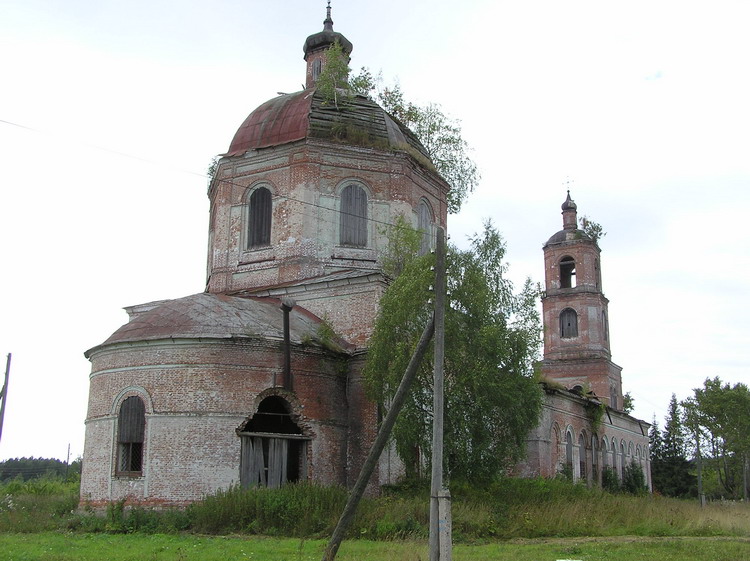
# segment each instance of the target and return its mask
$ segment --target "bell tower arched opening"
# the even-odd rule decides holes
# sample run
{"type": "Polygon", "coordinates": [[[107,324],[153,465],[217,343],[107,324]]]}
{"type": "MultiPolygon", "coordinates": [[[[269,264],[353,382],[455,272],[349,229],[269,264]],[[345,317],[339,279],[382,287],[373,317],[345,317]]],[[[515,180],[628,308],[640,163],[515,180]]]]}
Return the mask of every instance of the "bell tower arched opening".
{"type": "Polygon", "coordinates": [[[559,269],[560,271],[560,288],[575,288],[576,284],[576,271],[575,260],[570,256],[564,256],[560,261],[559,269]]]}

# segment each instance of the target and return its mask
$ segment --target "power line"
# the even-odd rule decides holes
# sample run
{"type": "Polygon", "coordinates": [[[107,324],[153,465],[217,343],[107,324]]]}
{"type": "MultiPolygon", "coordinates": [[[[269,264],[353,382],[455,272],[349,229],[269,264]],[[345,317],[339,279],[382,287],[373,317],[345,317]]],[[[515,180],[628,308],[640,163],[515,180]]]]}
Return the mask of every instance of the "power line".
{"type": "MultiPolygon", "coordinates": [[[[212,179],[208,174],[196,172],[173,166],[166,165],[163,161],[158,161],[97,145],[76,141],[82,146],[98,150],[134,160],[146,163],[179,172],[185,174],[204,178],[208,180],[212,179]]],[[[339,209],[327,207],[317,203],[306,201],[292,197],[279,195],[277,198],[288,200],[306,206],[325,210],[339,215],[344,214],[355,216],[351,213],[345,213],[339,209]]],[[[48,132],[11,121],[0,119],[0,123],[37,133],[65,138],[63,135],[48,132]]],[[[369,217],[359,217],[371,223],[387,227],[400,228],[402,227],[398,224],[369,217]]],[[[246,186],[230,179],[218,179],[219,182],[246,189],[246,186]]],[[[329,220],[312,214],[306,214],[306,216],[319,219],[318,221],[334,225],[337,223],[333,220],[329,220]]]]}

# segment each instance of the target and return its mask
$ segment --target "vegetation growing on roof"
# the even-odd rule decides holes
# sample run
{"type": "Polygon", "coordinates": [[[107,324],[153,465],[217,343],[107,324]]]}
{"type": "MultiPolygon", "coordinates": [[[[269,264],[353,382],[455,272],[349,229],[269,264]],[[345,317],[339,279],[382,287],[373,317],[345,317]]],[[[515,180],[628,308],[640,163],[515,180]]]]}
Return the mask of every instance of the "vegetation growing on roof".
{"type": "Polygon", "coordinates": [[[406,100],[399,84],[383,86],[381,73],[375,76],[365,67],[358,74],[350,77],[348,58],[339,43],[335,42],[326,52],[325,63],[316,84],[316,90],[322,99],[322,105],[342,114],[337,118],[333,118],[333,126],[317,129],[310,123],[314,135],[351,142],[358,145],[395,150],[404,150],[427,169],[437,172],[451,187],[447,199],[449,213],[458,213],[468,194],[478,185],[480,177],[477,166],[469,155],[470,147],[463,137],[460,121],[447,116],[438,104],[418,105],[406,100]],[[384,145],[379,139],[370,138],[372,130],[366,123],[351,123],[351,113],[358,108],[358,95],[375,101],[400,124],[413,133],[426,151],[426,157],[413,147],[392,146],[386,136],[384,145]]]}

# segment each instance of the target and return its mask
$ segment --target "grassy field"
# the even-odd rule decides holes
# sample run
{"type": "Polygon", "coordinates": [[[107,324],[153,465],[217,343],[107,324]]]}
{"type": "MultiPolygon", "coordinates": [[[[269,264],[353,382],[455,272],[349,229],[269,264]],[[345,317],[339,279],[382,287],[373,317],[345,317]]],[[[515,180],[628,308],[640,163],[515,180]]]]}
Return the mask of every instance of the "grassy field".
{"type": "MultiPolygon", "coordinates": [[[[344,489],[309,485],[290,485],[277,489],[226,489],[184,510],[153,511],[113,502],[105,511],[93,512],[78,508],[78,486],[49,479],[0,485],[0,561],[152,561],[318,560],[347,497],[344,489]]],[[[555,561],[559,560],[750,561],[750,504],[739,502],[719,502],[701,508],[696,501],[612,493],[555,480],[528,480],[507,479],[481,488],[453,485],[454,560],[555,561]]],[[[339,552],[338,560],[425,560],[428,519],[428,493],[421,485],[390,490],[378,499],[368,499],[362,502],[348,538],[339,552]]]]}
{"type": "MultiPolygon", "coordinates": [[[[45,533],[34,534],[0,534],[0,557],[5,561],[225,561],[232,560],[299,561],[320,560],[326,541],[255,537],[207,537],[187,535],[97,534],[45,533]]],[[[584,561],[747,561],[750,557],[750,538],[652,538],[620,537],[616,538],[601,538],[530,540],[474,545],[459,544],[454,547],[453,558],[457,561],[551,561],[572,559],[584,561]]],[[[401,541],[379,542],[363,540],[345,541],[336,559],[343,561],[425,561],[427,547],[423,542],[401,541]]]]}

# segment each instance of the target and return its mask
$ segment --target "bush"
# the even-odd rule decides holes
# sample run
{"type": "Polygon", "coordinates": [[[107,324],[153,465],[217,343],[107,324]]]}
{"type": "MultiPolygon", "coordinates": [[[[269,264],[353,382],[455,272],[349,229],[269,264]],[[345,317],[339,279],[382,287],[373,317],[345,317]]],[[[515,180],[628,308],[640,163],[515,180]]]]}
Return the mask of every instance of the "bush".
{"type": "Polygon", "coordinates": [[[235,532],[258,533],[299,537],[318,535],[332,531],[345,504],[347,496],[346,490],[339,487],[330,487],[304,483],[298,483],[284,486],[278,489],[256,488],[244,489],[236,485],[226,490],[220,490],[189,507],[188,511],[194,531],[212,534],[225,534],[235,532]]]}
{"type": "Polygon", "coordinates": [[[621,489],[619,478],[614,468],[607,466],[602,471],[602,488],[607,491],[613,493],[618,493],[621,489]]]}
{"type": "Polygon", "coordinates": [[[624,491],[634,495],[644,495],[648,492],[645,476],[641,466],[633,460],[629,465],[626,466],[623,474],[622,489],[624,491]]]}

